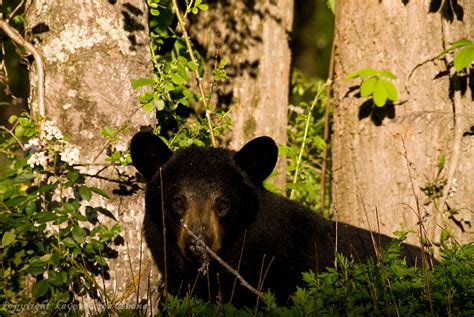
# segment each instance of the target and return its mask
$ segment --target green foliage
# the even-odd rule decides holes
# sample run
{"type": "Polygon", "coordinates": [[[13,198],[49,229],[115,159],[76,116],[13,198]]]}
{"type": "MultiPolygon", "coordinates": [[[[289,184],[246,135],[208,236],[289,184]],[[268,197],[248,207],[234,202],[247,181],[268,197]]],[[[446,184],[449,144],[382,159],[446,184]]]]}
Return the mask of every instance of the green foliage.
{"type": "Polygon", "coordinates": [[[213,304],[193,298],[179,298],[169,295],[168,310],[172,316],[219,316],[223,314],[228,316],[342,316],[401,315],[399,316],[428,315],[442,316],[446,315],[461,316],[471,316],[474,312],[474,243],[470,243],[462,246],[454,244],[450,247],[444,246],[441,252],[441,263],[424,272],[421,267],[409,267],[401,254],[401,242],[407,233],[403,233],[401,239],[382,248],[378,261],[368,261],[364,264],[354,263],[340,254],[337,255],[337,267],[318,274],[310,271],[302,274],[302,278],[306,286],[297,289],[291,297],[291,301],[287,306],[278,307],[271,293],[266,293],[258,308],[251,308],[238,309],[228,304],[213,304]],[[433,308],[431,312],[430,301],[433,308]]]}
{"type": "MultiPolygon", "coordinates": [[[[176,32],[176,18],[172,1],[147,0],[150,10],[150,25],[151,49],[154,66],[153,76],[149,78],[141,78],[132,81],[132,87],[137,88],[147,87],[148,89],[139,97],[139,101],[145,111],[150,112],[156,112],[158,121],[155,133],[163,137],[169,144],[173,148],[193,145],[202,146],[211,145],[209,125],[199,104],[202,97],[197,93],[192,79],[203,80],[205,71],[204,62],[197,51],[193,51],[198,61],[193,61],[186,47],[185,39],[176,32]],[[199,78],[195,78],[195,72],[199,73],[199,78]]],[[[219,135],[230,126],[231,122],[230,118],[226,113],[219,111],[212,107],[213,118],[212,131],[215,136],[219,135]]],[[[212,78],[215,83],[227,77],[225,68],[228,63],[227,59],[223,58],[214,66],[212,78]]],[[[208,10],[208,5],[199,1],[186,1],[185,16],[189,13],[196,14],[201,10],[208,10]]]]}
{"type": "Polygon", "coordinates": [[[365,68],[349,74],[346,79],[362,78],[362,81],[359,87],[361,97],[367,97],[371,96],[376,106],[383,107],[386,103],[388,99],[394,102],[398,102],[398,91],[396,87],[389,79],[393,80],[398,78],[391,72],[386,70],[381,71],[370,68],[365,68]]]}
{"type": "Polygon", "coordinates": [[[450,44],[452,45],[442,52],[436,57],[443,56],[456,50],[458,51],[454,54],[453,65],[457,73],[461,71],[470,67],[474,60],[474,44],[471,40],[467,39],[462,39],[450,44]]]}
{"type": "Polygon", "coordinates": [[[54,310],[57,305],[76,303],[79,296],[87,294],[93,298],[98,299],[103,295],[103,291],[96,281],[97,276],[109,278],[107,259],[117,256],[113,247],[121,227],[117,224],[109,228],[96,222],[97,210],[87,203],[95,194],[108,197],[101,189],[85,185],[84,178],[73,165],[75,149],[64,139],[60,131],[50,122],[37,123],[27,114],[10,117],[9,123],[14,124],[10,130],[2,126],[0,142],[0,149],[9,162],[9,166],[3,171],[0,180],[0,217],[2,278],[0,280],[0,313],[8,313],[15,305],[30,304],[35,301],[46,303],[45,310],[54,310]],[[22,141],[28,141],[24,146],[22,141]]]}
{"type": "MultiPolygon", "coordinates": [[[[280,148],[280,154],[287,156],[287,177],[290,181],[287,184],[287,192],[288,196],[301,202],[312,209],[318,210],[321,198],[320,193],[321,155],[323,147],[326,146],[323,136],[324,124],[324,112],[326,103],[325,90],[327,84],[321,80],[308,80],[299,70],[294,70],[292,74],[291,83],[292,94],[291,98],[294,105],[290,105],[288,116],[289,120],[288,135],[288,145],[280,148]]],[[[328,216],[327,211],[318,211],[328,216]]],[[[330,192],[329,187],[327,192],[330,192]]]]}

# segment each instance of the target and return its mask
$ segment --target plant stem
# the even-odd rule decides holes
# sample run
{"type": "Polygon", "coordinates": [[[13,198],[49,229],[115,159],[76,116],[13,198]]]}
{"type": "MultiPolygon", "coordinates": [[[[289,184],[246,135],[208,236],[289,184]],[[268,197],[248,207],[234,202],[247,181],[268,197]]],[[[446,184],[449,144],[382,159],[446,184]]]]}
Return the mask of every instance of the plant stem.
{"type": "MultiPolygon", "coordinates": [[[[205,110],[206,117],[212,146],[215,147],[217,146],[213,130],[213,126],[211,118],[211,113],[204,90],[201,77],[197,68],[193,71],[197,82],[201,98],[201,101],[205,110]]],[[[182,17],[177,4],[177,0],[172,0],[173,6],[175,13],[178,20],[178,23],[182,31],[183,37],[184,38],[189,55],[192,62],[197,65],[197,60],[193,52],[191,41],[188,34],[182,17]]]]}
{"type": "MultiPolygon", "coordinates": [[[[318,101],[324,89],[329,83],[329,81],[324,84],[324,86],[319,88],[317,93],[313,100],[308,112],[306,119],[303,140],[300,150],[295,170],[295,172],[293,180],[293,184],[296,184],[299,174],[299,169],[301,164],[302,158],[306,144],[307,136],[308,138],[309,125],[311,120],[312,112],[318,101]]],[[[292,199],[294,195],[295,191],[294,187],[291,191],[290,196],[289,198],[292,199]]]]}

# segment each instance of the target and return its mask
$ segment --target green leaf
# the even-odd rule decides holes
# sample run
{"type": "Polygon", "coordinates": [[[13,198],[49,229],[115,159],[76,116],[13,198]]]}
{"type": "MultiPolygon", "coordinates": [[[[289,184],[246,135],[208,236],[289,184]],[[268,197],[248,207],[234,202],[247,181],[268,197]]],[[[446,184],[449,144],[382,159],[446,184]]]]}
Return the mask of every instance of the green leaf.
{"type": "Polygon", "coordinates": [[[68,237],[63,240],[63,241],[66,247],[71,248],[75,247],[76,245],[75,241],[70,237],[68,237]]]}
{"type": "Polygon", "coordinates": [[[446,49],[439,54],[438,57],[450,52],[458,48],[474,44],[471,40],[467,39],[462,39],[455,42],[451,43],[451,46],[446,49]]]}
{"type": "Polygon", "coordinates": [[[445,165],[446,159],[445,155],[443,154],[441,154],[438,159],[438,171],[437,175],[439,176],[445,165]]]}
{"type": "Polygon", "coordinates": [[[14,180],[15,183],[23,183],[35,178],[34,174],[30,173],[24,173],[26,174],[21,174],[15,177],[14,180]]]}
{"type": "Polygon", "coordinates": [[[385,89],[387,93],[387,98],[393,101],[393,102],[397,102],[398,100],[398,91],[395,85],[391,82],[383,79],[378,79],[381,80],[385,87],[385,89]]]}
{"type": "Polygon", "coordinates": [[[148,112],[152,112],[154,110],[154,106],[153,102],[150,102],[143,105],[143,107],[144,111],[148,112]]]}
{"type": "Polygon", "coordinates": [[[155,84],[155,80],[152,78],[138,78],[140,79],[131,80],[131,84],[133,88],[139,88],[145,86],[152,86],[155,84]]]}
{"type": "Polygon", "coordinates": [[[363,78],[375,76],[380,72],[371,68],[364,68],[362,69],[357,71],[349,74],[346,78],[346,79],[350,79],[358,77],[362,77],[363,78]]]}
{"type": "Polygon", "coordinates": [[[329,9],[330,9],[333,14],[334,15],[335,15],[336,5],[336,0],[327,0],[327,5],[329,9]]]}
{"type": "Polygon", "coordinates": [[[91,193],[91,189],[89,187],[82,185],[84,186],[80,186],[78,190],[79,194],[83,200],[89,201],[90,200],[92,195],[91,193]]]}
{"type": "Polygon", "coordinates": [[[21,138],[24,134],[24,127],[20,125],[16,126],[14,133],[16,137],[21,138]]]}
{"type": "Polygon", "coordinates": [[[11,230],[4,233],[2,239],[2,246],[0,247],[4,248],[16,242],[16,234],[14,229],[11,229],[11,230]]]}
{"type": "Polygon", "coordinates": [[[193,9],[192,7],[192,12],[193,14],[197,14],[198,12],[198,10],[195,6],[193,9]]]}
{"type": "Polygon", "coordinates": [[[160,13],[158,9],[151,8],[150,10],[150,14],[154,16],[158,16],[160,13]]]}
{"type": "Polygon", "coordinates": [[[454,67],[458,73],[461,70],[470,66],[474,59],[474,45],[473,45],[462,48],[454,57],[454,61],[453,59],[454,67]]]}
{"type": "Polygon", "coordinates": [[[174,73],[171,78],[174,84],[175,83],[177,85],[182,85],[185,81],[183,77],[179,74],[178,73],[174,73]]]}
{"type": "Polygon", "coordinates": [[[82,228],[77,226],[73,228],[72,232],[72,236],[75,241],[82,244],[83,243],[85,242],[85,237],[87,234],[85,230],[82,228]]]}
{"type": "Polygon", "coordinates": [[[391,79],[397,79],[397,78],[392,72],[387,70],[384,70],[379,74],[385,77],[387,77],[391,79]]]}
{"type": "Polygon", "coordinates": [[[93,192],[94,192],[108,199],[110,199],[110,196],[103,190],[99,188],[95,187],[90,187],[89,189],[93,192]]]}
{"type": "Polygon", "coordinates": [[[208,4],[202,4],[198,6],[199,9],[204,11],[208,10],[208,4]]]}
{"type": "Polygon", "coordinates": [[[52,255],[50,254],[46,254],[40,257],[39,258],[40,261],[43,262],[48,262],[50,259],[52,255]]]}
{"type": "Polygon", "coordinates": [[[375,88],[375,86],[378,80],[377,77],[372,77],[368,79],[363,81],[360,87],[360,93],[361,97],[365,97],[371,95],[373,92],[375,88]]]}
{"type": "Polygon", "coordinates": [[[198,69],[198,64],[194,62],[190,61],[187,63],[187,67],[191,70],[194,71],[198,69]]]}
{"type": "Polygon", "coordinates": [[[41,281],[37,281],[32,287],[32,295],[36,298],[38,298],[44,295],[45,295],[49,288],[49,284],[48,281],[44,280],[39,280],[41,281]]]}
{"type": "Polygon", "coordinates": [[[372,95],[375,105],[379,107],[383,107],[385,105],[388,95],[384,84],[382,79],[379,79],[376,84],[372,95]]]}
{"type": "Polygon", "coordinates": [[[51,284],[55,286],[59,286],[63,284],[63,278],[61,274],[61,273],[51,270],[49,270],[48,273],[48,277],[47,281],[51,283],[51,284]]]}

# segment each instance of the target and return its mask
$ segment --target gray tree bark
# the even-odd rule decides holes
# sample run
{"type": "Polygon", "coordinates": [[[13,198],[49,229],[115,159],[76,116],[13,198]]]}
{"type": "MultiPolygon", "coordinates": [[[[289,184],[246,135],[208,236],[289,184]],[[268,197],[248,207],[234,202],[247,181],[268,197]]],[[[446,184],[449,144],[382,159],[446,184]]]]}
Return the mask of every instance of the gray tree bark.
{"type": "MultiPolygon", "coordinates": [[[[131,87],[130,80],[149,75],[152,71],[147,24],[147,9],[143,0],[111,1],[79,1],[29,0],[26,6],[26,30],[31,40],[42,54],[45,67],[46,118],[55,121],[62,131],[70,136],[70,141],[80,149],[82,172],[107,178],[119,179],[121,175],[135,175],[133,167],[128,168],[109,166],[105,160],[107,143],[100,133],[101,128],[107,126],[114,128],[129,126],[129,131],[122,135],[124,149],[130,137],[141,126],[154,122],[153,118],[140,109],[137,99],[139,92],[131,87]]],[[[142,194],[116,195],[117,184],[95,178],[86,178],[86,184],[104,189],[110,194],[111,199],[97,198],[90,205],[107,209],[120,223],[125,244],[117,247],[118,258],[111,261],[111,280],[105,281],[110,303],[132,302],[146,297],[148,277],[154,265],[146,250],[141,234],[144,209],[142,194]]],[[[32,103],[37,102],[36,89],[36,72],[32,69],[32,103]]],[[[100,222],[113,225],[114,221],[105,217],[100,222]]]]}
{"type": "MultiPolygon", "coordinates": [[[[229,80],[216,86],[211,101],[221,107],[230,109],[233,122],[230,147],[237,149],[254,137],[264,135],[272,136],[279,144],[287,144],[287,117],[291,56],[288,40],[292,25],[293,13],[293,0],[275,1],[266,0],[252,2],[228,1],[230,0],[211,2],[208,11],[202,12],[191,24],[192,37],[204,48],[206,60],[212,61],[216,57],[221,58],[225,57],[229,62],[227,69],[229,80]]],[[[277,170],[279,174],[270,180],[281,188],[285,186],[285,158],[280,158],[277,170]]],[[[206,81],[208,87],[212,80],[208,77],[206,81]]]]}
{"type": "MultiPolygon", "coordinates": [[[[459,81],[449,69],[448,64],[452,60],[452,56],[430,60],[454,42],[463,38],[472,38],[474,31],[474,1],[443,1],[452,7],[436,8],[436,1],[405,1],[393,0],[383,1],[373,0],[362,2],[341,0],[337,4],[334,98],[333,173],[334,177],[333,198],[338,220],[390,234],[399,229],[417,229],[418,209],[429,238],[434,242],[439,242],[441,228],[448,228],[459,242],[473,241],[474,181],[474,138],[469,131],[474,125],[474,104],[472,100],[472,91],[463,92],[456,86],[456,90],[450,93],[450,85],[458,85],[464,78],[459,81]],[[399,103],[380,109],[360,106],[367,100],[351,92],[351,86],[358,85],[361,81],[344,79],[348,74],[365,67],[390,70],[399,78],[393,82],[399,90],[399,103]],[[438,197],[429,198],[422,189],[431,181],[442,185],[438,197]],[[446,164],[437,180],[438,159],[443,154],[446,158],[446,164]]],[[[410,235],[409,241],[415,244],[418,240],[417,235],[410,235]]]]}

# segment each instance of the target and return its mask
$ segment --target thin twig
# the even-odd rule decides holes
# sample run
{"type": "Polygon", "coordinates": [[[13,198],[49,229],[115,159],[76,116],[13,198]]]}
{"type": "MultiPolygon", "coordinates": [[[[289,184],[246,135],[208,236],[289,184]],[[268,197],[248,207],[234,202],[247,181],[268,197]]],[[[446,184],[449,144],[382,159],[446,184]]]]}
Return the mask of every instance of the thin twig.
{"type": "Polygon", "coordinates": [[[39,53],[33,45],[22,37],[20,33],[14,28],[8,24],[8,22],[3,19],[0,19],[0,27],[13,41],[22,46],[33,56],[36,63],[37,69],[38,100],[38,104],[37,117],[40,116],[44,118],[46,114],[45,106],[45,102],[44,81],[44,67],[41,55],[39,53]]]}
{"type": "Polygon", "coordinates": [[[192,238],[201,243],[205,246],[206,252],[220,264],[229,272],[235,276],[240,282],[242,286],[243,286],[253,293],[261,299],[263,300],[263,294],[256,289],[252,286],[234,269],[206,245],[204,241],[188,228],[187,224],[181,221],[182,226],[188,233],[192,238]]]}
{"type": "Polygon", "coordinates": [[[161,207],[162,220],[163,232],[163,246],[164,268],[164,297],[163,297],[165,304],[166,310],[169,316],[168,301],[168,286],[167,279],[168,281],[167,260],[167,251],[166,228],[166,218],[164,202],[164,195],[163,180],[162,169],[161,167],[159,168],[160,182],[161,207]]]}
{"type": "MultiPolygon", "coordinates": [[[[217,145],[214,134],[212,122],[211,117],[211,112],[204,90],[201,76],[200,76],[198,68],[194,69],[194,73],[198,86],[201,98],[201,101],[204,107],[212,146],[216,147],[217,145]]],[[[179,25],[183,34],[183,38],[185,41],[188,52],[192,62],[196,65],[198,65],[196,57],[194,55],[192,47],[190,38],[188,34],[182,17],[176,0],[172,1],[176,17],[177,17],[179,25]]]]}
{"type": "MultiPolygon", "coordinates": [[[[322,151],[322,157],[321,159],[322,163],[320,181],[320,210],[324,212],[325,204],[326,178],[327,160],[328,154],[329,132],[330,108],[331,104],[331,100],[332,84],[326,86],[326,99],[324,117],[324,129],[323,133],[324,145],[322,151]]],[[[336,41],[336,36],[333,36],[333,41],[331,49],[330,61],[329,65],[328,80],[332,82],[334,75],[334,60],[336,41]]]]}
{"type": "Polygon", "coordinates": [[[22,143],[16,136],[12,131],[3,126],[0,126],[0,129],[5,131],[11,135],[19,145],[22,149],[24,153],[25,149],[22,143]]]}
{"type": "MultiPolygon", "coordinates": [[[[303,154],[305,149],[306,143],[308,137],[308,133],[313,110],[319,100],[324,88],[328,85],[329,81],[327,81],[324,85],[324,86],[319,88],[317,93],[313,100],[311,105],[308,111],[307,118],[306,118],[304,134],[302,143],[298,157],[293,180],[293,184],[296,184],[299,175],[299,171],[302,159],[303,154]]],[[[294,198],[295,188],[293,188],[290,193],[290,199],[294,198]]]]}

